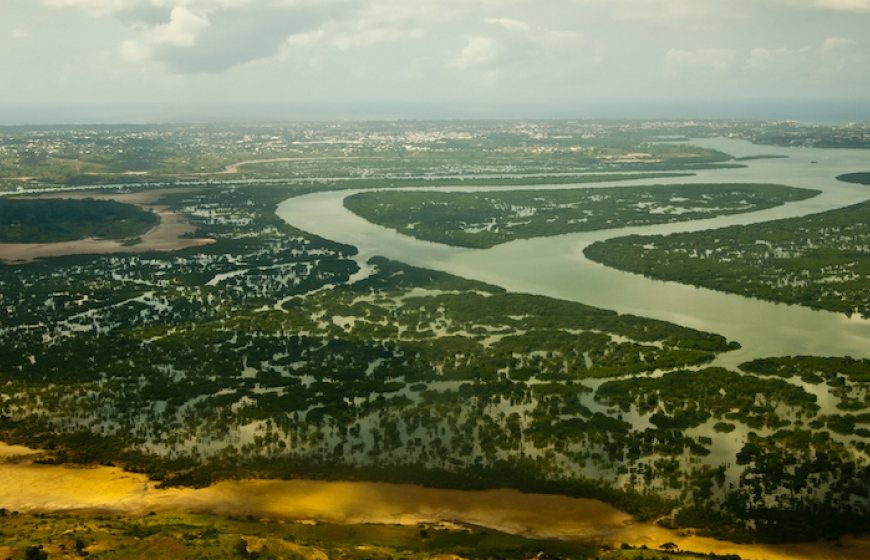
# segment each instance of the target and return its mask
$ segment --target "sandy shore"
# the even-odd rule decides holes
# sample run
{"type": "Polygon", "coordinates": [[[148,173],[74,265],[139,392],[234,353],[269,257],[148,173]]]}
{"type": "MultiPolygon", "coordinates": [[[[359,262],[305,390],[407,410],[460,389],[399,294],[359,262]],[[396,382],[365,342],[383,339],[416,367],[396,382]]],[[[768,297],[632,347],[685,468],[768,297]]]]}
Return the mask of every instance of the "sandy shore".
{"type": "Polygon", "coordinates": [[[156,212],[160,218],[160,223],[141,236],[141,243],[125,247],[120,241],[91,238],[73,241],[50,243],[0,243],[0,260],[11,262],[26,262],[37,258],[81,254],[139,253],[153,251],[171,251],[206,245],[215,242],[211,239],[201,239],[181,237],[195,231],[195,227],[186,222],[184,217],[156,203],[162,195],[177,192],[189,192],[191,189],[161,189],[131,193],[119,194],[88,191],[50,193],[27,198],[55,198],[78,199],[90,198],[104,200],[110,200],[137,205],[147,210],[156,212]]]}
{"type": "MultiPolygon", "coordinates": [[[[803,559],[809,560],[862,559],[870,557],[870,537],[844,538],[839,546],[828,543],[775,546],[742,545],[692,536],[685,536],[649,523],[634,522],[630,516],[600,501],[551,495],[527,494],[512,490],[474,491],[440,490],[411,485],[355,482],[333,482],[298,480],[253,480],[221,482],[203,489],[176,488],[160,490],[144,476],[109,467],[76,468],[67,466],[39,465],[25,461],[7,462],[0,459],[0,506],[15,511],[37,513],[64,512],[91,512],[141,515],[149,512],[206,513],[317,521],[344,524],[370,523],[397,524],[435,523],[444,521],[474,525],[535,538],[549,538],[617,545],[623,542],[655,548],[666,542],[674,542],[684,550],[740,555],[744,559],[772,560],[803,559]]],[[[23,448],[9,448],[0,443],[0,458],[21,454],[23,448]]]]}

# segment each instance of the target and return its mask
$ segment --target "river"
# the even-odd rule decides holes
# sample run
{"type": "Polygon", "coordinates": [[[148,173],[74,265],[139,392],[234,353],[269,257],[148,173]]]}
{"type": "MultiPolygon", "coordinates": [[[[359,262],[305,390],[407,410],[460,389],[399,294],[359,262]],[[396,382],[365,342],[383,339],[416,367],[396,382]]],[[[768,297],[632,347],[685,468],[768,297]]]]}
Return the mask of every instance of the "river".
{"type": "MultiPolygon", "coordinates": [[[[714,183],[775,183],[820,190],[820,196],[761,211],[671,224],[613,229],[513,241],[488,249],[459,248],[418,240],[366,221],[343,207],[343,199],[362,190],[323,192],[292,198],[279,205],[278,215],[292,226],[331,240],[357,246],[359,265],[376,255],[497,285],[511,291],[549,296],[631,314],[663,320],[722,335],[741,344],[742,349],[720,355],[714,364],[732,368],[744,361],[760,357],[803,354],[870,357],[870,320],[793,305],[779,304],[672,282],[660,281],[606,267],[584,257],[583,249],[593,242],[630,234],[661,234],[700,230],[800,216],[846,206],[870,199],[869,187],[836,181],[837,174],[870,170],[870,156],[866,150],[841,150],[758,146],[742,140],[718,138],[693,140],[692,144],[723,151],[737,157],[772,154],[788,157],[745,161],[746,168],[702,170],[694,177],[613,182],[591,184],[481,187],[477,186],[431,187],[441,192],[464,192],[494,190],[625,187],[643,184],[714,183]]],[[[416,186],[405,190],[427,190],[416,186]]]]}

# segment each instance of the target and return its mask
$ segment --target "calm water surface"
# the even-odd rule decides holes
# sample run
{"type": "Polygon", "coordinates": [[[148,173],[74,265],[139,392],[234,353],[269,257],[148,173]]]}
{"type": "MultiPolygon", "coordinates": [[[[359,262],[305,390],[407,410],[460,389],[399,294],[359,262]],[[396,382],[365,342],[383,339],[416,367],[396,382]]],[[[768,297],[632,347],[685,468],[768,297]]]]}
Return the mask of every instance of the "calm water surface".
{"type": "Polygon", "coordinates": [[[632,314],[664,320],[726,336],[741,343],[743,349],[719,356],[717,365],[732,366],[757,357],[800,354],[870,356],[870,321],[798,306],[772,303],[675,283],[653,280],[600,265],[585,258],[582,250],[592,242],[629,234],[653,234],[703,230],[738,224],[748,224],[830,210],[870,199],[870,187],[839,182],[834,178],[841,173],[870,170],[870,151],[757,146],[745,141],[719,138],[691,141],[695,145],[714,148],[738,157],[765,154],[780,154],[788,158],[746,161],[747,168],[702,171],[695,177],[578,185],[489,187],[436,187],[440,191],[462,192],[532,188],[590,188],[647,184],[767,182],[821,190],[822,194],[814,198],[759,212],[672,224],[615,229],[515,241],[484,250],[453,247],[417,240],[368,222],[343,208],[342,200],[360,190],[319,193],[289,199],[279,206],[278,215],[295,227],[331,240],[358,246],[360,263],[376,255],[497,285],[509,290],[549,296],[632,314]]]}

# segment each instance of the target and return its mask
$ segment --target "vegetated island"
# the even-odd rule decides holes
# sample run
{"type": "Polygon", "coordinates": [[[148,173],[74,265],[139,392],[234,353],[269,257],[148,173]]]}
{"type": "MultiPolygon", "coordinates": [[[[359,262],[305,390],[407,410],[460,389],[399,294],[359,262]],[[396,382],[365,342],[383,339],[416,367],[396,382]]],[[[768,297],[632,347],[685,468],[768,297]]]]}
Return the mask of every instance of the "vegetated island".
{"type": "Polygon", "coordinates": [[[865,185],[870,185],[870,172],[860,172],[856,173],[852,173],[840,175],[835,178],[840,181],[865,185]]]}
{"type": "Polygon", "coordinates": [[[0,243],[49,243],[94,238],[118,240],[137,238],[161,222],[158,215],[131,204],[127,204],[109,200],[83,199],[17,199],[0,197],[0,243]]]}
{"type": "Polygon", "coordinates": [[[603,229],[677,222],[759,210],[815,196],[819,191],[769,184],[687,184],[626,187],[462,193],[424,192],[366,192],[353,195],[344,200],[345,207],[369,221],[420,239],[470,248],[487,248],[512,240],[603,229]]]}
{"type": "Polygon", "coordinates": [[[769,154],[761,154],[757,155],[754,155],[738,157],[734,157],[734,161],[742,162],[759,160],[780,159],[785,159],[789,157],[787,155],[769,154]]]}
{"type": "MultiPolygon", "coordinates": [[[[660,172],[652,173],[637,172],[631,173],[600,172],[587,174],[563,174],[481,177],[472,175],[451,177],[431,177],[425,178],[403,177],[372,179],[362,178],[353,180],[349,185],[353,188],[368,189],[416,187],[484,186],[490,187],[505,186],[569,185],[576,184],[589,184],[609,182],[620,182],[636,180],[680,178],[695,176],[695,173],[660,172]]],[[[330,186],[347,187],[349,180],[325,183],[330,186]]]]}
{"type": "Polygon", "coordinates": [[[680,282],[767,300],[797,304],[851,315],[855,313],[870,318],[870,201],[848,207],[806,216],[699,232],[644,236],[634,235],[594,243],[583,251],[588,258],[616,268],[655,278],[680,282]]]}

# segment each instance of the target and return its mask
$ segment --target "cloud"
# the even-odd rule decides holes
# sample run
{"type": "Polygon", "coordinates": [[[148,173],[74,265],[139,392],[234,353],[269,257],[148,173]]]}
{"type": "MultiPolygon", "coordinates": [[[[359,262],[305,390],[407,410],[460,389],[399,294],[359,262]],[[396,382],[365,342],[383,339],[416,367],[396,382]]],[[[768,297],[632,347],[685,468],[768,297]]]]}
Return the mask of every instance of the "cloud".
{"type": "Polygon", "coordinates": [[[326,36],[325,42],[341,51],[347,51],[357,48],[369,47],[380,44],[419,39],[427,35],[428,30],[438,20],[444,17],[444,12],[448,9],[433,2],[422,0],[411,2],[403,0],[370,0],[362,2],[357,8],[347,10],[341,14],[333,16],[323,29],[326,36]]]}
{"type": "Polygon", "coordinates": [[[325,35],[324,29],[319,29],[314,31],[296,33],[288,37],[286,42],[289,47],[303,47],[320,43],[325,35]]]}
{"type": "Polygon", "coordinates": [[[500,50],[496,41],[490,37],[480,36],[469,37],[464,47],[457,58],[451,61],[447,66],[463,70],[480,67],[488,64],[496,60],[500,54],[500,50]]]}
{"type": "Polygon", "coordinates": [[[500,26],[509,31],[529,31],[531,28],[527,22],[508,18],[487,18],[483,21],[488,24],[496,25],[500,26]]]}
{"type": "Polygon", "coordinates": [[[752,48],[744,68],[757,80],[762,78],[782,83],[830,83],[833,78],[841,82],[844,76],[856,77],[867,73],[865,68],[868,57],[859,47],[859,43],[850,39],[834,36],[826,39],[814,46],[805,46],[798,48],[752,48]]]}
{"type": "Polygon", "coordinates": [[[701,74],[720,73],[732,67],[737,59],[737,53],[734,49],[720,48],[701,48],[693,50],[673,49],[668,50],[665,57],[666,74],[673,76],[688,74],[701,74]]]}
{"type": "Polygon", "coordinates": [[[851,13],[870,13],[870,0],[779,0],[779,3],[799,8],[806,8],[826,10],[851,13]]]}
{"type": "MultiPolygon", "coordinates": [[[[278,55],[287,49],[300,46],[287,38],[300,34],[316,33],[325,22],[342,19],[355,7],[363,4],[364,0],[42,0],[49,7],[75,9],[96,17],[111,17],[128,26],[132,36],[118,45],[118,52],[123,59],[130,62],[155,61],[163,64],[171,71],[179,74],[218,73],[241,64],[278,55]]],[[[385,30],[365,29],[358,43],[384,40],[385,30]]]]}
{"type": "Polygon", "coordinates": [[[52,7],[78,9],[94,16],[102,16],[110,14],[135,5],[141,3],[137,0],[44,0],[45,4],[52,7]]]}
{"type": "Polygon", "coordinates": [[[460,52],[446,64],[448,68],[467,71],[489,86],[499,82],[522,80],[526,83],[541,80],[563,82],[572,80],[581,68],[589,68],[601,62],[600,50],[587,44],[584,35],[577,31],[541,28],[519,19],[489,17],[482,21],[489,28],[486,33],[468,36],[460,52]]]}
{"type": "Polygon", "coordinates": [[[194,13],[184,7],[176,7],[170,12],[170,22],[152,28],[147,34],[147,41],[156,45],[192,46],[195,42],[198,35],[210,26],[208,18],[194,13]]]}
{"type": "Polygon", "coordinates": [[[183,25],[174,33],[166,33],[168,37],[177,38],[179,42],[162,42],[153,48],[153,58],[164,63],[175,73],[217,73],[247,62],[276,55],[286,46],[288,37],[315,29],[323,16],[315,10],[277,6],[270,9],[247,7],[234,8],[214,13],[208,18],[209,25],[200,27],[193,41],[187,44],[180,41],[190,36],[197,24],[183,25]]]}
{"type": "Polygon", "coordinates": [[[143,62],[147,60],[151,57],[151,49],[147,46],[140,42],[129,40],[121,43],[119,47],[119,53],[123,59],[132,62],[143,62]]]}
{"type": "Polygon", "coordinates": [[[781,68],[785,66],[790,66],[798,62],[810,52],[810,47],[802,47],[798,49],[792,49],[783,47],[775,48],[766,48],[756,47],[751,50],[745,65],[745,69],[755,71],[764,71],[774,68],[781,68]]]}
{"type": "Polygon", "coordinates": [[[867,64],[870,58],[865,50],[858,48],[860,44],[855,40],[835,36],[826,38],[822,43],[819,49],[820,63],[819,67],[821,72],[828,75],[849,75],[853,76],[870,75],[870,69],[867,64]]]}
{"type": "Polygon", "coordinates": [[[164,47],[190,47],[195,44],[199,35],[212,25],[207,17],[193,13],[189,9],[180,6],[172,9],[170,13],[168,22],[159,24],[147,29],[139,40],[131,40],[123,42],[120,47],[120,51],[123,57],[130,61],[141,61],[150,58],[154,52],[164,47]]]}
{"type": "Polygon", "coordinates": [[[870,13],[870,0],[815,0],[814,4],[816,7],[846,12],[863,12],[870,13]]]}
{"type": "Polygon", "coordinates": [[[822,45],[822,50],[827,52],[850,48],[857,46],[857,42],[852,40],[840,37],[830,37],[825,39],[822,45]]]}
{"type": "Polygon", "coordinates": [[[625,21],[637,21],[659,25],[684,25],[686,21],[697,20],[706,20],[712,16],[719,18],[734,14],[729,10],[733,1],[729,2],[724,0],[574,0],[576,4],[583,6],[597,6],[606,8],[614,19],[625,21]]]}

